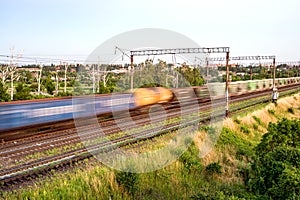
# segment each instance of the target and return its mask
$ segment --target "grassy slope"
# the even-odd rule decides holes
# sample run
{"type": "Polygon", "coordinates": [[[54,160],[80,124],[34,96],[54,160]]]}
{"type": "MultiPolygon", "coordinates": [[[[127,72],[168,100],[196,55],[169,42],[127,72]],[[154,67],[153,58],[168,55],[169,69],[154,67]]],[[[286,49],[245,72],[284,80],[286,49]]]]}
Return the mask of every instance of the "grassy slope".
{"type": "MultiPolygon", "coordinates": [[[[265,132],[269,122],[275,122],[284,117],[291,119],[300,117],[300,94],[288,97],[279,100],[276,108],[272,103],[252,113],[233,117],[225,120],[223,130],[214,149],[204,158],[200,159],[198,149],[201,145],[207,133],[203,130],[198,132],[194,141],[195,145],[191,146],[189,150],[179,160],[163,169],[151,173],[139,174],[137,182],[133,182],[132,190],[128,190],[122,185],[117,183],[116,178],[117,172],[102,166],[98,163],[93,163],[66,173],[54,173],[53,177],[49,180],[47,179],[28,188],[21,190],[9,192],[0,192],[0,197],[7,199],[107,199],[129,199],[133,198],[138,199],[184,199],[192,197],[196,199],[252,199],[256,197],[250,193],[248,193],[243,183],[244,173],[249,166],[249,162],[253,153],[252,149],[259,141],[261,137],[265,132]],[[220,171],[214,166],[221,166],[220,171]],[[294,115],[290,112],[293,107],[294,115]],[[206,167],[213,163],[212,167],[206,167]]],[[[147,145],[142,148],[153,148],[147,145]]]]}

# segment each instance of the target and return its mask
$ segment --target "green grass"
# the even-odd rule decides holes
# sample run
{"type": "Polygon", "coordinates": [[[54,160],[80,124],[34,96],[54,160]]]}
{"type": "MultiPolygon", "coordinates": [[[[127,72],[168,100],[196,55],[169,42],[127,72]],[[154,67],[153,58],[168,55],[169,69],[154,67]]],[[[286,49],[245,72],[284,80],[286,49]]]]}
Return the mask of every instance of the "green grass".
{"type": "Polygon", "coordinates": [[[262,122],[260,118],[256,116],[253,116],[253,119],[259,124],[257,125],[262,125],[262,122]]]}
{"type": "MultiPolygon", "coordinates": [[[[170,165],[152,172],[133,175],[129,173],[119,172],[101,165],[99,162],[89,163],[86,165],[64,173],[58,172],[53,174],[51,179],[48,178],[28,188],[16,191],[6,192],[0,192],[0,198],[7,199],[116,199],[223,199],[262,199],[264,198],[248,191],[243,181],[245,177],[246,172],[249,168],[249,161],[254,157],[254,149],[259,142],[264,132],[260,132],[260,125],[265,123],[263,118],[253,117],[255,123],[248,126],[242,123],[243,114],[233,120],[238,128],[234,131],[228,128],[223,128],[215,147],[216,156],[207,161],[204,159],[199,158],[199,150],[193,142],[189,149],[181,155],[179,159],[170,165]]],[[[144,152],[148,150],[155,150],[163,146],[163,144],[175,133],[171,132],[166,135],[129,146],[136,148],[137,152],[144,152]]],[[[209,126],[204,126],[200,130],[214,136],[215,130],[209,126]]],[[[275,110],[268,109],[268,113],[275,116],[275,110]]],[[[189,143],[192,141],[188,138],[185,142],[189,143]]],[[[135,151],[133,149],[128,148],[129,151],[135,151]]],[[[285,108],[285,114],[289,108],[285,108]]],[[[141,131],[144,129],[138,129],[135,131],[141,131]]]]}
{"type": "MultiPolygon", "coordinates": [[[[69,172],[63,173],[54,173],[51,179],[47,179],[27,189],[16,191],[0,193],[0,197],[7,199],[102,199],[182,199],[197,198],[200,196],[209,196],[217,198],[243,198],[251,196],[240,183],[232,184],[223,183],[219,181],[218,176],[222,176],[223,171],[225,170],[220,162],[213,162],[207,166],[203,166],[202,161],[198,156],[199,152],[194,143],[188,138],[186,142],[193,143],[186,152],[182,154],[178,161],[166,167],[153,172],[134,175],[129,173],[119,172],[103,166],[97,162],[88,164],[87,166],[81,167],[69,172]]],[[[224,128],[222,133],[218,149],[225,145],[235,143],[236,149],[243,149],[249,145],[248,142],[224,128]]],[[[166,136],[160,136],[164,140],[166,136]]]]}
{"type": "Polygon", "coordinates": [[[275,110],[272,109],[268,109],[268,113],[272,115],[275,115],[275,110]]]}

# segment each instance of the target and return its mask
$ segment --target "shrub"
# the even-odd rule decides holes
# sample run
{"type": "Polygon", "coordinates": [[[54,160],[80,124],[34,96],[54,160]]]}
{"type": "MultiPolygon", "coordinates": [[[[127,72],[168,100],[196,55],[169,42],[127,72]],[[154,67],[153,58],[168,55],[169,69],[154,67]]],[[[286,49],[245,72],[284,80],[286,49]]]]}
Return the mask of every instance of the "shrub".
{"type": "Polygon", "coordinates": [[[222,174],[222,167],[219,162],[212,162],[214,163],[210,163],[206,168],[207,173],[210,174],[222,174]]]}
{"type": "Polygon", "coordinates": [[[16,88],[16,94],[14,96],[14,100],[29,100],[33,98],[31,94],[30,93],[30,89],[26,87],[25,87],[23,83],[19,83],[16,88]]]}
{"type": "Polygon", "coordinates": [[[45,79],[43,80],[43,84],[45,87],[48,93],[52,95],[54,90],[55,90],[55,85],[53,81],[52,82],[51,77],[50,75],[45,79]]]}
{"type": "MultiPolygon", "coordinates": [[[[32,83],[29,87],[32,92],[34,92],[38,91],[38,84],[36,83],[32,83]]],[[[43,89],[42,85],[41,84],[41,89],[43,89]]]]}
{"type": "Polygon", "coordinates": [[[116,174],[115,178],[117,183],[125,188],[126,191],[131,194],[134,195],[134,194],[137,190],[137,184],[139,180],[139,175],[136,173],[129,172],[123,171],[117,171],[116,174]]]}
{"type": "Polygon", "coordinates": [[[0,102],[3,102],[11,100],[10,99],[10,97],[8,93],[7,92],[7,88],[5,87],[6,86],[1,83],[3,82],[0,82],[0,102]]]}
{"type": "Polygon", "coordinates": [[[291,120],[283,119],[277,124],[270,123],[268,127],[268,133],[264,135],[261,142],[256,148],[256,157],[252,165],[248,179],[247,184],[250,190],[255,191],[263,195],[267,195],[271,198],[276,199],[300,199],[300,186],[299,188],[300,177],[300,120],[291,120]]]}
{"type": "Polygon", "coordinates": [[[71,96],[72,96],[72,93],[68,92],[59,92],[54,96],[58,97],[71,96]]]}

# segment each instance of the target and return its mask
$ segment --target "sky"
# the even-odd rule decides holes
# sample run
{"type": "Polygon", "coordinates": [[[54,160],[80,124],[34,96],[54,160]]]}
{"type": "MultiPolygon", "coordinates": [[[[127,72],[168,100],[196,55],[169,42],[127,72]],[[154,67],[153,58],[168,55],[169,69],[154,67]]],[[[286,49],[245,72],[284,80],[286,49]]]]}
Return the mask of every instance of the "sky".
{"type": "Polygon", "coordinates": [[[21,53],[25,56],[50,56],[54,57],[75,56],[83,59],[102,43],[114,36],[127,31],[144,28],[160,28],[175,31],[184,35],[195,41],[202,47],[208,47],[229,46],[232,56],[257,55],[275,55],[278,61],[300,61],[300,14],[299,10],[300,4],[299,0],[219,0],[153,0],[149,1],[141,0],[42,0],[0,0],[0,55],[10,55],[10,47],[14,47],[16,53],[21,53]]]}

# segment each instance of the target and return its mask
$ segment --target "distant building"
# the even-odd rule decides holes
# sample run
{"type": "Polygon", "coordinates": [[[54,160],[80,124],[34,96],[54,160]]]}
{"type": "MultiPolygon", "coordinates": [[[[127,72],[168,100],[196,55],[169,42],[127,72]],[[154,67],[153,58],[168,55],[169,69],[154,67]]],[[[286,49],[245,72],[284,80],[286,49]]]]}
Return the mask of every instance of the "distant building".
{"type": "Polygon", "coordinates": [[[25,70],[23,71],[35,72],[40,71],[40,68],[35,67],[37,68],[25,68],[19,67],[18,66],[17,71],[21,71],[25,70]]]}
{"type": "Polygon", "coordinates": [[[237,72],[236,75],[238,76],[240,76],[244,77],[246,73],[244,72],[237,72]]]}

